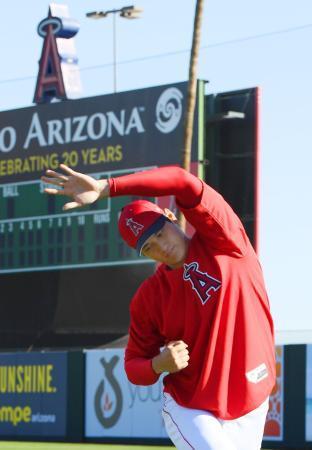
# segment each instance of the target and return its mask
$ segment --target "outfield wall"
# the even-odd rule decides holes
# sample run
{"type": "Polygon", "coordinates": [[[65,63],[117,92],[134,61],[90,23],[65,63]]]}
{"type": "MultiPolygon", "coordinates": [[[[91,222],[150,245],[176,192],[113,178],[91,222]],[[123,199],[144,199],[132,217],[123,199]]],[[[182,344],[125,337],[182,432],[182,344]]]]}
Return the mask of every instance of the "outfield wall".
{"type": "MultiPolygon", "coordinates": [[[[162,400],[162,384],[161,380],[151,386],[135,386],[127,380],[123,367],[124,349],[109,348],[93,350],[64,352],[21,352],[0,354],[0,440],[30,440],[79,442],[83,441],[102,442],[123,442],[169,443],[161,418],[162,400]]],[[[270,407],[265,428],[264,447],[277,448],[312,449],[312,345],[285,345],[276,347],[277,363],[277,381],[270,398],[270,407]]]]}

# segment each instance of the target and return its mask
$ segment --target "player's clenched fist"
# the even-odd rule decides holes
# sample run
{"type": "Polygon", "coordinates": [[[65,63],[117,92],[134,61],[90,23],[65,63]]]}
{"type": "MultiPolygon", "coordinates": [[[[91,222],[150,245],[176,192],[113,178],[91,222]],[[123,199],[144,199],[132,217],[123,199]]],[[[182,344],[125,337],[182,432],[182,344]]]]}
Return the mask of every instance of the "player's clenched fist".
{"type": "Polygon", "coordinates": [[[152,362],[152,366],[155,372],[159,374],[159,373],[166,372],[172,373],[177,372],[183,369],[188,366],[189,357],[188,346],[186,343],[181,340],[176,341],[172,341],[167,344],[160,354],[153,358],[152,362]]]}

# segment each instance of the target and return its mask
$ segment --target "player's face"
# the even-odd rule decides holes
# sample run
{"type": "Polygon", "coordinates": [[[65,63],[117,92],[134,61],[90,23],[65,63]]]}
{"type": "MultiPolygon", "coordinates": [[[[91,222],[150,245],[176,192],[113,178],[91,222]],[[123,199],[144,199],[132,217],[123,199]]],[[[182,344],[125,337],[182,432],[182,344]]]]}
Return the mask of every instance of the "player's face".
{"type": "Polygon", "coordinates": [[[156,261],[164,263],[173,268],[177,268],[182,266],[185,260],[188,248],[189,240],[180,228],[172,222],[166,222],[161,230],[150,236],[144,244],[141,252],[143,255],[156,261]]]}

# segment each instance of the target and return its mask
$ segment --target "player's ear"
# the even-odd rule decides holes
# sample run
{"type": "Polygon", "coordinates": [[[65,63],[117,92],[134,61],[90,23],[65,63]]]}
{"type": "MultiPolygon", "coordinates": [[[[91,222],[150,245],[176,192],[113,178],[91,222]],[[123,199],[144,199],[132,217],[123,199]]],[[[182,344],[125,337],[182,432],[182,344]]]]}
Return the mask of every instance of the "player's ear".
{"type": "Polygon", "coordinates": [[[177,222],[177,219],[175,215],[172,211],[167,208],[164,209],[164,214],[169,220],[173,222],[177,222]]]}

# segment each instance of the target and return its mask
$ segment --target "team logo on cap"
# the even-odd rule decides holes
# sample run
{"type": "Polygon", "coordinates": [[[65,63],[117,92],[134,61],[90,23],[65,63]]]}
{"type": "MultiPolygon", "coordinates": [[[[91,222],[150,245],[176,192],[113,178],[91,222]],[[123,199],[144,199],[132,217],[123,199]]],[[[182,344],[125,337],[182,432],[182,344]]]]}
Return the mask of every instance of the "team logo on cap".
{"type": "Polygon", "coordinates": [[[131,218],[129,219],[127,219],[126,224],[131,230],[135,236],[138,236],[140,232],[144,227],[143,225],[136,222],[131,218]]]}

